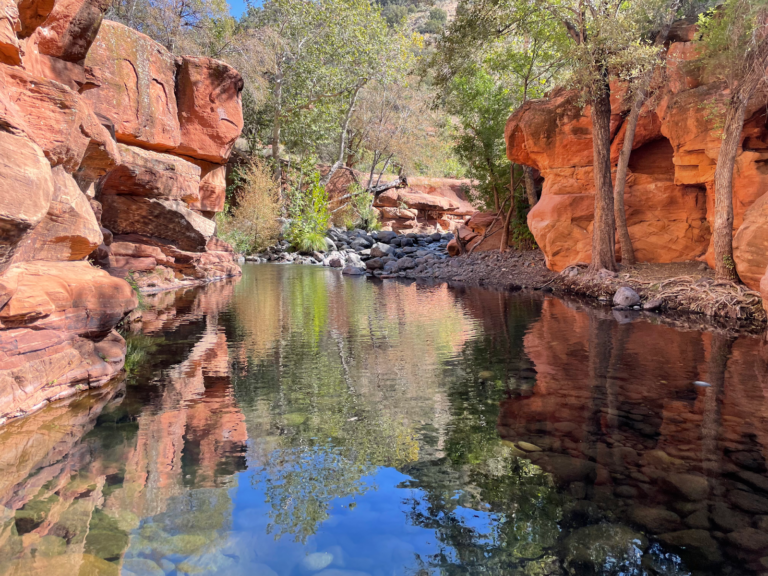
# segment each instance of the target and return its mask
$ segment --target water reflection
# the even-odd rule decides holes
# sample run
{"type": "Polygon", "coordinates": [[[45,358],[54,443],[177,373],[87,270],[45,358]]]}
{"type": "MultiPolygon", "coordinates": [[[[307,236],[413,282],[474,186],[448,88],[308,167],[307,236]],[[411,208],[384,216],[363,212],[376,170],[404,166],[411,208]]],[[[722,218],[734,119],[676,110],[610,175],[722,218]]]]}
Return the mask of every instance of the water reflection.
{"type": "Polygon", "coordinates": [[[452,574],[535,575],[619,574],[623,575],[756,574],[768,569],[768,478],[766,466],[766,348],[760,339],[677,329],[643,322],[618,324],[610,315],[551,298],[343,277],[332,271],[298,266],[248,265],[241,280],[157,295],[123,326],[130,351],[125,378],[95,393],[57,404],[0,429],[0,574],[91,575],[229,574],[351,576],[452,574]]]}

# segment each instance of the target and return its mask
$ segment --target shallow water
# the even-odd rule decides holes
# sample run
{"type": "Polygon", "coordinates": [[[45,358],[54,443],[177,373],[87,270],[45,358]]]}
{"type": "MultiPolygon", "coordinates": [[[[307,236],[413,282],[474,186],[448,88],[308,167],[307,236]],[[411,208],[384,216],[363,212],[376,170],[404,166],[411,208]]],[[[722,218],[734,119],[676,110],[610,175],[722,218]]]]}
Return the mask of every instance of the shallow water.
{"type": "Polygon", "coordinates": [[[680,330],[643,321],[618,323],[611,314],[549,297],[341,277],[336,271],[304,266],[247,265],[241,280],[151,297],[144,315],[123,327],[129,342],[128,374],[121,382],[6,425],[0,433],[0,575],[220,574],[269,576],[510,575],[608,575],[759,574],[768,569],[768,369],[768,349],[760,339],[680,330]]]}

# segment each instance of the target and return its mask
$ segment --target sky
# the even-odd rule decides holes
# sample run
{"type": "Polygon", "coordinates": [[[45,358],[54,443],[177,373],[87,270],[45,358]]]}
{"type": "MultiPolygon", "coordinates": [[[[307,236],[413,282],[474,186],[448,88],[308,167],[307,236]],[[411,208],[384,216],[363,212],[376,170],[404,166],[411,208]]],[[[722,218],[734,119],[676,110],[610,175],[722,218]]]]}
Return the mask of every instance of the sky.
{"type": "MultiPolygon", "coordinates": [[[[243,13],[246,9],[246,4],[245,0],[228,0],[231,15],[238,19],[243,13]]],[[[261,5],[262,2],[257,0],[256,2],[252,2],[252,4],[257,5],[261,5]]]]}

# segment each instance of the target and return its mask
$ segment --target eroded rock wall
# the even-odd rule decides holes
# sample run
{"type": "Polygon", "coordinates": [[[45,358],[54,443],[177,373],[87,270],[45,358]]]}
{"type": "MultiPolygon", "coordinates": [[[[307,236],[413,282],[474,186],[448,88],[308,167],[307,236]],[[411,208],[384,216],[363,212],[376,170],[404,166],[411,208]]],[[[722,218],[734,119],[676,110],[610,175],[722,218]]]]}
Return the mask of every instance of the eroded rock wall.
{"type": "MultiPolygon", "coordinates": [[[[638,261],[670,262],[700,259],[714,267],[711,232],[714,216],[713,178],[720,142],[713,106],[726,97],[724,85],[705,78],[695,64],[698,52],[693,41],[694,27],[675,25],[663,70],[657,73],[663,88],[642,110],[630,162],[625,201],[628,227],[638,261]]],[[[590,106],[580,107],[576,93],[560,90],[541,100],[529,101],[509,118],[505,132],[509,160],[538,168],[544,179],[541,199],[528,215],[528,224],[551,269],[559,271],[572,264],[590,261],[594,195],[590,106]]],[[[748,286],[757,289],[768,264],[768,253],[759,246],[768,236],[768,221],[762,218],[762,209],[756,204],[768,188],[768,173],[764,168],[768,155],[768,119],[761,94],[750,103],[734,174],[734,207],[735,259],[739,274],[748,286]]],[[[614,167],[624,138],[628,108],[622,87],[615,84],[611,128],[614,167]]]]}
{"type": "Polygon", "coordinates": [[[103,0],[25,0],[4,4],[0,28],[0,419],[25,414],[53,399],[65,397],[77,390],[103,385],[122,369],[127,345],[114,328],[137,304],[137,296],[126,278],[143,288],[165,288],[240,274],[230,247],[216,238],[215,213],[223,209],[227,158],[242,128],[241,75],[223,62],[201,57],[176,57],[145,35],[102,17],[110,2],[103,0]]]}

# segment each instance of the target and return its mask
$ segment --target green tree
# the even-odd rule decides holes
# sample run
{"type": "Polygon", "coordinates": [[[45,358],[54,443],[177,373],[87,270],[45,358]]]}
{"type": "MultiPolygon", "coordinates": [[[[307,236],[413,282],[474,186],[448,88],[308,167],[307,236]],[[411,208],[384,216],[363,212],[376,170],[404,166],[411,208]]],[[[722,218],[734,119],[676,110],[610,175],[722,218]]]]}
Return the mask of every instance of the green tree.
{"type": "Polygon", "coordinates": [[[734,280],[738,279],[733,256],[733,173],[735,162],[741,143],[741,136],[747,107],[750,99],[765,80],[765,71],[768,66],[768,3],[764,0],[727,0],[718,10],[708,12],[699,19],[704,67],[710,74],[724,82],[728,89],[724,101],[719,103],[722,113],[722,142],[718,156],[714,179],[715,189],[715,218],[713,234],[716,278],[734,280]]]}

